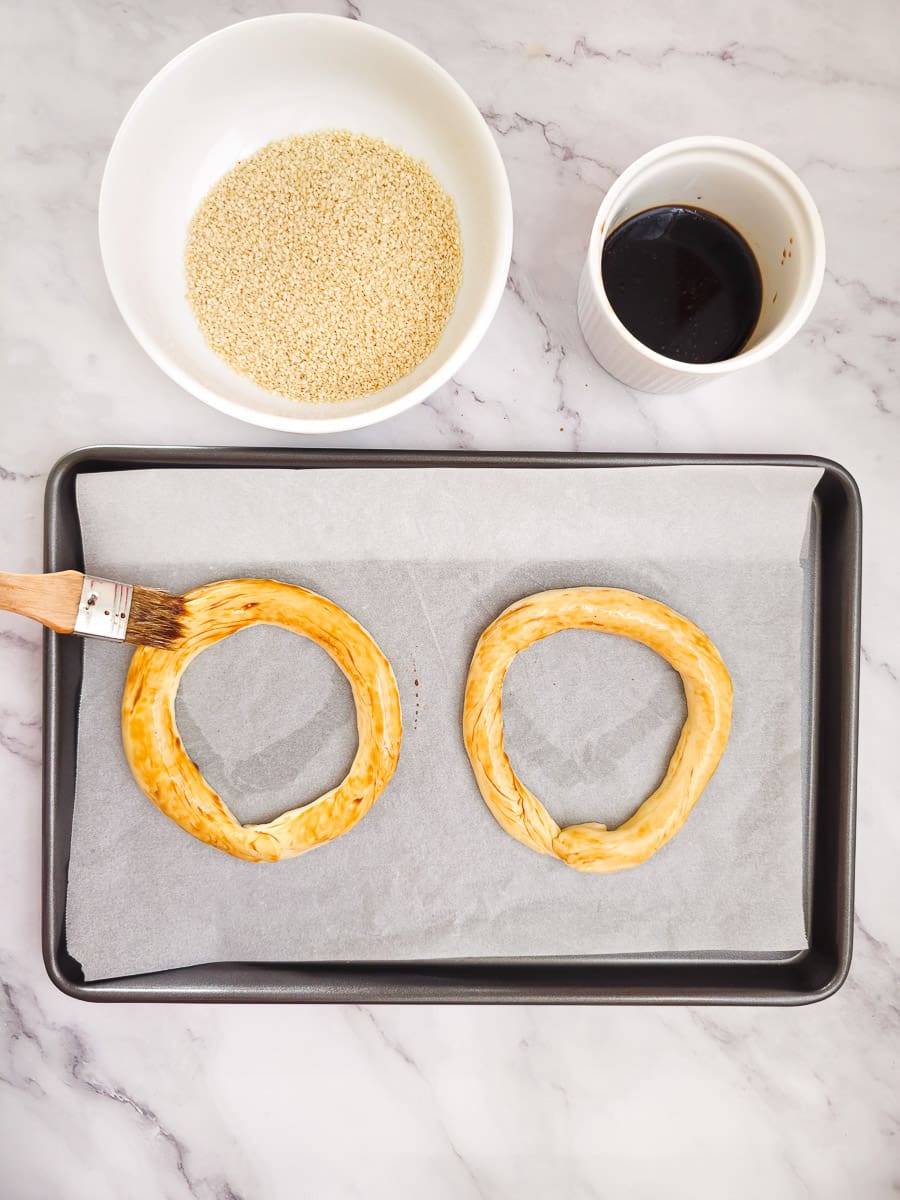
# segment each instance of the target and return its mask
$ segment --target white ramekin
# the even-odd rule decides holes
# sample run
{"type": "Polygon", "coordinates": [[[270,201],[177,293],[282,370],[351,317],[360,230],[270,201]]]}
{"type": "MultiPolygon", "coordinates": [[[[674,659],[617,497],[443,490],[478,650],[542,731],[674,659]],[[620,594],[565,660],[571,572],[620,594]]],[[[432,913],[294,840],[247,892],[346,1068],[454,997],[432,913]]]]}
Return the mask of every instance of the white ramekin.
{"type": "Polygon", "coordinates": [[[766,359],[789,341],[808,318],[821,289],[825,264],[825,242],[821,219],[809,192],[794,172],[772,154],[752,144],[732,138],[703,136],[675,140],[650,151],[627,168],[609,189],[597,213],[578,290],[578,316],[585,339],[595,358],[608,372],[632,388],[655,393],[686,391],[766,359]],[[757,259],[763,279],[763,303],[760,319],[744,350],[733,358],[709,364],[682,363],[651,350],[632,335],[615,315],[603,286],[601,264],[604,240],[622,221],[648,208],[671,204],[687,204],[705,208],[729,221],[747,240],[757,259]]]}

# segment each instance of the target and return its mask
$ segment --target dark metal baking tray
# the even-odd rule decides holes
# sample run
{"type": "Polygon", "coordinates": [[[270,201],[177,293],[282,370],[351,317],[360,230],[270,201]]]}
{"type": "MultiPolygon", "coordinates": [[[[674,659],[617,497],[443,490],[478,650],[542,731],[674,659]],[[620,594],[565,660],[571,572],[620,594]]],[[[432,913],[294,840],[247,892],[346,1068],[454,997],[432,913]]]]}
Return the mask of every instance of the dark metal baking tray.
{"type": "Polygon", "coordinates": [[[85,983],[79,964],[68,954],[65,939],[65,907],[76,771],[78,711],[82,669],[82,641],[44,632],[43,953],[52,982],[72,997],[96,1001],[497,1003],[798,1004],[821,1000],[839,989],[849,970],[852,946],[858,698],[861,544],[861,502],[855,482],[842,466],[816,457],[733,455],[387,452],[320,449],[98,447],[79,450],[57,462],[48,480],[45,503],[45,570],[84,569],[75,493],[77,476],[89,472],[168,467],[218,468],[433,467],[627,468],[694,465],[813,466],[824,472],[813,501],[811,629],[808,644],[807,781],[809,792],[808,889],[809,949],[790,957],[620,956],[362,963],[223,962],[85,983]]]}

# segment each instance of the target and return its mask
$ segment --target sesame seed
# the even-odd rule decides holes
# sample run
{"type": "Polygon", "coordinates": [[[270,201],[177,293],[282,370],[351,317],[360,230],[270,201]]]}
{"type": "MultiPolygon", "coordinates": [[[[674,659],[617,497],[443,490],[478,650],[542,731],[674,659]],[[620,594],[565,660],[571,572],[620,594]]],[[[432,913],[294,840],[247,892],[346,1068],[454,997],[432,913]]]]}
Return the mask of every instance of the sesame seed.
{"type": "Polygon", "coordinates": [[[187,296],[207,345],[233,368],[263,388],[302,402],[336,402],[378,391],[408,374],[434,350],[450,317],[462,276],[462,248],[455,206],[426,165],[383,140],[345,130],[325,130],[278,140],[238,163],[212,187],[190,221],[185,250],[187,296]]]}

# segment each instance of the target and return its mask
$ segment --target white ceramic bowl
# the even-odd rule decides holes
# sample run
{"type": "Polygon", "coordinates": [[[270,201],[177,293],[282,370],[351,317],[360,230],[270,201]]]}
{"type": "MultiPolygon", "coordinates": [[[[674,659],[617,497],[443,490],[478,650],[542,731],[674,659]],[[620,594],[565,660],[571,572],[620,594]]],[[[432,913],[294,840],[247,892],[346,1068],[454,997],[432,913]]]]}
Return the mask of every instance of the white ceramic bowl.
{"type": "Polygon", "coordinates": [[[493,137],[471,99],[439,65],[411,45],[377,28],[356,21],[317,14],[284,14],[240,22],[195,43],[165,66],[142,91],[125,118],[111,148],[102,183],[99,207],[100,248],[110,288],[126,323],[144,349],[172,379],[206,403],[234,417],[264,427],[301,433],[331,433],[369,425],[402,412],[431,394],[465,362],[486,332],[501,298],[508,272],[512,240],[512,208],[507,176],[493,137]],[[266,391],[232,370],[205,345],[185,296],[183,250],[189,219],[211,185],[238,161],[275,139],[323,128],[347,128],[383,138],[426,163],[456,204],[463,247],[463,278],[451,318],[435,351],[409,375],[376,393],[337,404],[302,404],[266,391]]]}

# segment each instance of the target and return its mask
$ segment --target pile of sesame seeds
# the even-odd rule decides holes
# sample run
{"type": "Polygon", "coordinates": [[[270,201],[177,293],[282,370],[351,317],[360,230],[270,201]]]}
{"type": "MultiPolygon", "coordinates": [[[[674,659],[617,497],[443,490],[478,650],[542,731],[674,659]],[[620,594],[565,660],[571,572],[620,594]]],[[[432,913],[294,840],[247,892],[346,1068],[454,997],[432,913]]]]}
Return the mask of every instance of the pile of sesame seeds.
{"type": "Polygon", "coordinates": [[[462,249],[454,204],[425,165],[380,139],[343,130],[326,130],[277,140],[236,165],[209,192],[190,221],[185,253],[187,296],[207,344],[233,368],[266,389],[300,401],[333,403],[374,392],[405,376],[433,351],[451,314],[462,275],[462,249]]]}

